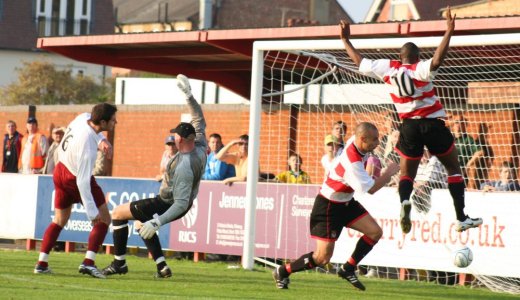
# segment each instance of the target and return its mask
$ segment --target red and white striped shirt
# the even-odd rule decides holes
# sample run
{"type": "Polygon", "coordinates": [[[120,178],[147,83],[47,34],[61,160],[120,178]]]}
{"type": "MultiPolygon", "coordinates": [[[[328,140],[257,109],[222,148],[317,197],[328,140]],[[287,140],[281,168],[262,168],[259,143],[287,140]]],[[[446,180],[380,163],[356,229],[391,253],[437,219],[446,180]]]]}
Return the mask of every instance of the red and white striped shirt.
{"type": "Polygon", "coordinates": [[[442,118],[447,116],[441,103],[436,96],[433,81],[437,71],[430,71],[431,59],[420,61],[414,64],[403,64],[399,61],[386,59],[372,60],[363,58],[359,67],[359,71],[365,75],[379,79],[392,86],[391,96],[392,100],[401,119],[418,118],[442,118]]]}
{"type": "Polygon", "coordinates": [[[346,203],[352,199],[355,191],[365,193],[374,185],[375,181],[365,170],[365,165],[368,155],[361,153],[354,144],[355,136],[352,136],[346,143],[346,145],[339,156],[336,157],[331,164],[327,176],[322,185],[319,193],[324,197],[333,202],[346,203]]]}

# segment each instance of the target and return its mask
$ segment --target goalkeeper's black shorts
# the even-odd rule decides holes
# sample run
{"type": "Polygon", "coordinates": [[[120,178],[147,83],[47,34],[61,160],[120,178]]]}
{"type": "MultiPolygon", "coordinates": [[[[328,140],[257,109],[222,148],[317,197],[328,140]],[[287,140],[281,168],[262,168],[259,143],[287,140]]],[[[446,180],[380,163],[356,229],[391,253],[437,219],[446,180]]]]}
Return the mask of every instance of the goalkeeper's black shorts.
{"type": "Polygon", "coordinates": [[[161,215],[169,209],[171,205],[163,201],[157,196],[153,198],[142,199],[137,201],[130,202],[130,210],[134,219],[144,222],[153,219],[153,215],[156,214],[161,215]]]}
{"type": "Polygon", "coordinates": [[[418,160],[422,158],[425,145],[432,155],[441,156],[448,154],[454,149],[454,139],[452,134],[443,120],[438,118],[428,119],[422,118],[424,119],[404,119],[400,128],[399,140],[398,141],[396,147],[397,152],[403,157],[414,160],[418,160]]]}
{"type": "Polygon", "coordinates": [[[315,200],[311,214],[310,221],[310,232],[312,238],[327,241],[334,241],[338,239],[343,228],[348,227],[364,216],[368,214],[367,210],[357,201],[354,199],[346,203],[339,203],[330,201],[321,195],[318,195],[315,200]]]}

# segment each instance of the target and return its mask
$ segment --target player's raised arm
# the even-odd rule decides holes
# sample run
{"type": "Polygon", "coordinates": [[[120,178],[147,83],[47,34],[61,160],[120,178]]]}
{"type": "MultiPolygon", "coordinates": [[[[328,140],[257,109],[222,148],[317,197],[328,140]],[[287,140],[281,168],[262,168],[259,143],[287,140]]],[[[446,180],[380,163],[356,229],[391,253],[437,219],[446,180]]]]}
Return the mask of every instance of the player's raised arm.
{"type": "Polygon", "coordinates": [[[440,67],[444,60],[448,51],[449,47],[449,43],[455,27],[455,23],[456,15],[451,16],[451,11],[448,5],[446,18],[447,22],[447,29],[439,46],[438,46],[432,59],[432,62],[430,66],[430,71],[436,71],[440,67]]]}
{"type": "Polygon", "coordinates": [[[195,129],[196,135],[195,142],[205,147],[207,146],[207,143],[205,135],[206,122],[201,108],[200,106],[193,96],[191,91],[191,87],[188,79],[185,75],[179,74],[177,77],[177,84],[180,90],[186,95],[186,99],[190,113],[192,118],[191,123],[195,129]]]}
{"type": "Polygon", "coordinates": [[[345,47],[345,49],[348,55],[358,67],[359,67],[363,58],[361,54],[354,47],[350,41],[350,25],[347,21],[343,20],[341,20],[339,26],[340,24],[340,37],[345,47]]]}

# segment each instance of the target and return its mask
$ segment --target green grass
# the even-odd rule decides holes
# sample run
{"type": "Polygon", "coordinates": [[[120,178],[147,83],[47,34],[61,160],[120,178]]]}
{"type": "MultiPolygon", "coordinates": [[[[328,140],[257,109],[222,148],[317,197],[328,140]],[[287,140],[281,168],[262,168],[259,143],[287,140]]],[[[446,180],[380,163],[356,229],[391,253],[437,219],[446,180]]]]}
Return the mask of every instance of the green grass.
{"type": "MultiPolygon", "coordinates": [[[[164,279],[154,279],[155,266],[152,260],[142,257],[128,256],[129,273],[125,275],[116,275],[104,280],[97,279],[78,273],[77,269],[83,258],[83,253],[74,253],[52,252],[50,258],[50,265],[54,274],[32,274],[39,253],[32,251],[0,250],[0,299],[183,299],[378,299],[518,299],[518,296],[494,293],[486,289],[470,289],[469,287],[437,285],[433,283],[361,278],[368,290],[364,292],[356,291],[345,281],[335,276],[312,272],[303,272],[292,275],[290,290],[279,290],[275,288],[270,269],[259,266],[253,271],[229,268],[227,263],[196,263],[185,260],[167,259],[174,274],[172,278],[164,279]]],[[[101,269],[110,263],[112,256],[100,254],[97,258],[97,264],[101,269]]]]}

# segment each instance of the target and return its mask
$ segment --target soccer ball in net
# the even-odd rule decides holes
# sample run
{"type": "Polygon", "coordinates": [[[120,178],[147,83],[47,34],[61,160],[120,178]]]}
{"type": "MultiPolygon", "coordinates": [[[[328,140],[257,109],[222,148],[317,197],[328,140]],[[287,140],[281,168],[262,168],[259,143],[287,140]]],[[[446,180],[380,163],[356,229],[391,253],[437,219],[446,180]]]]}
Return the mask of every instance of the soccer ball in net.
{"type": "Polygon", "coordinates": [[[473,254],[470,248],[468,247],[464,247],[454,252],[455,253],[454,258],[454,265],[460,268],[464,268],[470,265],[473,259],[473,254]]]}

